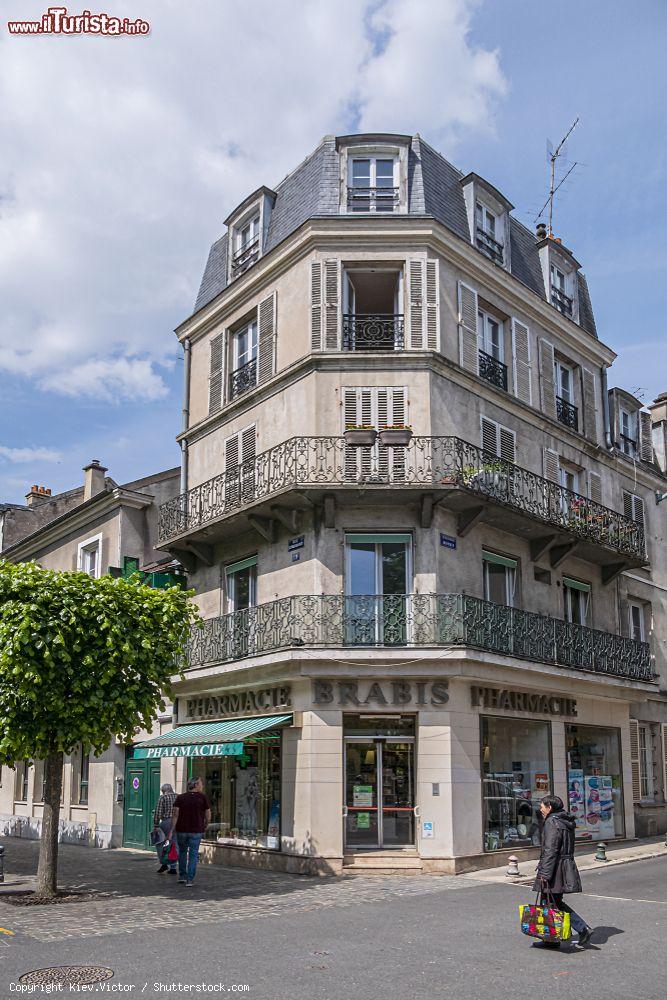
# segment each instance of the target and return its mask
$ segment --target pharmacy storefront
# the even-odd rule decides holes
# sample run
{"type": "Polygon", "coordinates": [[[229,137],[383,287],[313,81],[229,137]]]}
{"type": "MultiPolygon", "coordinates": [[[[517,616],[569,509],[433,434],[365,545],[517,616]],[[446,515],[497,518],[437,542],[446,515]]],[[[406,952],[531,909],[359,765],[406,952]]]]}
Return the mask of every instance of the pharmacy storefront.
{"type": "Polygon", "coordinates": [[[346,863],[362,864],[376,852],[390,857],[414,857],[414,868],[426,872],[457,872],[502,862],[502,851],[537,850],[540,835],[539,802],[549,792],[561,795],[575,817],[579,841],[609,840],[633,835],[632,803],[626,802],[628,719],[628,702],[614,692],[605,698],[591,695],[591,681],[578,692],[569,678],[538,678],[539,686],[473,682],[453,672],[450,676],[306,677],[286,674],[279,684],[184,695],[178,698],[175,729],[133,748],[136,755],[162,760],[164,781],[173,773],[180,789],[189,775],[200,775],[213,810],[201,849],[208,860],[311,873],[340,873],[346,863]]]}

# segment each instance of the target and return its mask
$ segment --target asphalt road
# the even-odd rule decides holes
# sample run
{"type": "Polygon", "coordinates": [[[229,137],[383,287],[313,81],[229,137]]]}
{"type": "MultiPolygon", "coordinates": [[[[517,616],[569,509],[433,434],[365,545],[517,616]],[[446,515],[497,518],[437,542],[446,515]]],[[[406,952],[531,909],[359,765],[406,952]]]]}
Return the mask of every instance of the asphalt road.
{"type": "MultiPolygon", "coordinates": [[[[452,878],[358,878],[339,880],[282,879],[267,874],[199,871],[199,885],[192,891],[153,876],[153,865],[136,854],[148,888],[160,887],[160,895],[142,893],[138,866],[133,870],[134,889],[106,902],[68,904],[31,914],[0,901],[0,924],[15,936],[0,935],[0,997],[16,996],[12,985],[26,971],[51,965],[92,964],[112,967],[115,975],[106,986],[133,986],[124,996],[221,996],[221,991],[178,990],[182,986],[247,984],[249,1000],[384,1000],[388,997],[469,1000],[515,1000],[538,991],[586,1000],[663,1000],[667,995],[667,964],[664,947],[667,924],[667,857],[584,873],[585,894],[576,898],[577,908],[596,929],[591,947],[582,951],[573,944],[558,952],[539,949],[519,933],[517,905],[530,897],[525,887],[452,878]]],[[[104,866],[129,863],[125,852],[105,852],[104,866]]]]}

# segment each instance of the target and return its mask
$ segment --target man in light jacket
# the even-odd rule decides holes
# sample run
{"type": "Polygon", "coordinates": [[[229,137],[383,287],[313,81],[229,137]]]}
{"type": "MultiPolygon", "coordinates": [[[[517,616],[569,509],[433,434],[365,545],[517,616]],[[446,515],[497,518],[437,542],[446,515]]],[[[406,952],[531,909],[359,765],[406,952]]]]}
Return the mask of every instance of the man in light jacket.
{"type": "MultiPolygon", "coordinates": [[[[564,810],[563,800],[555,795],[548,795],[541,800],[540,811],[543,821],[541,852],[533,889],[541,894],[542,905],[549,905],[570,914],[571,927],[578,933],[578,942],[581,947],[587,945],[591,938],[592,930],[585,922],[563,899],[563,893],[580,893],[582,889],[580,875],[574,859],[575,819],[564,810]]],[[[559,942],[541,942],[545,947],[559,947],[559,942]]]]}

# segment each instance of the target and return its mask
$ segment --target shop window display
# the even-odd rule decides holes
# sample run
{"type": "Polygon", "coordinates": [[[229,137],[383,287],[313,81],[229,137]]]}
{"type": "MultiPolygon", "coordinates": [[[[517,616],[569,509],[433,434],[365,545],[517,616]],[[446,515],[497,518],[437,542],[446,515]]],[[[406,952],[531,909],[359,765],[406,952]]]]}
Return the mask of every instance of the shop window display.
{"type": "Polygon", "coordinates": [[[620,734],[617,729],[575,725],[566,725],[566,734],[569,810],[575,818],[577,840],[603,840],[624,835],[624,826],[620,745],[620,734]]]}
{"type": "Polygon", "coordinates": [[[203,839],[221,844],[262,847],[276,850],[280,848],[281,741],[279,736],[245,742],[243,754],[237,757],[199,758],[191,762],[191,773],[202,777],[205,792],[211,803],[211,820],[203,839]]]}
{"type": "Polygon", "coordinates": [[[485,851],[540,845],[539,805],[542,797],[552,791],[552,777],[549,722],[482,716],[481,724],[483,807],[483,834],[485,851]]]}

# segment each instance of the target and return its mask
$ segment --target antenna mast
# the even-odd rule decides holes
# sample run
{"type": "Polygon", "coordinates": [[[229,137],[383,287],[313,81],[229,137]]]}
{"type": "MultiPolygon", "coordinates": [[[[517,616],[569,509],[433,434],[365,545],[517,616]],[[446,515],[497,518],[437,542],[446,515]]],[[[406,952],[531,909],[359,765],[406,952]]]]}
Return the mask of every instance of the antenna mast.
{"type": "Polygon", "coordinates": [[[556,162],[561,153],[566,142],[578,123],[579,118],[577,118],[556,148],[549,156],[550,162],[550,188],[547,200],[540,211],[535,221],[539,219],[547,206],[549,210],[548,215],[548,222],[547,235],[553,238],[553,215],[554,195],[567,178],[577,164],[575,162],[563,177],[558,184],[555,183],[556,179],[556,162]]]}

